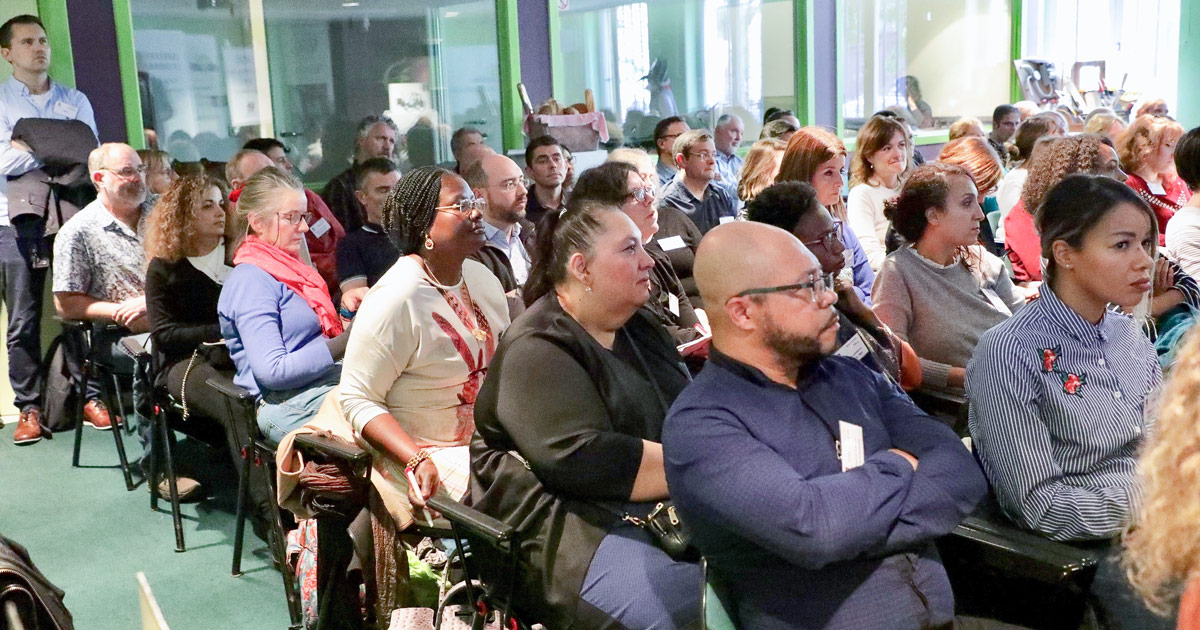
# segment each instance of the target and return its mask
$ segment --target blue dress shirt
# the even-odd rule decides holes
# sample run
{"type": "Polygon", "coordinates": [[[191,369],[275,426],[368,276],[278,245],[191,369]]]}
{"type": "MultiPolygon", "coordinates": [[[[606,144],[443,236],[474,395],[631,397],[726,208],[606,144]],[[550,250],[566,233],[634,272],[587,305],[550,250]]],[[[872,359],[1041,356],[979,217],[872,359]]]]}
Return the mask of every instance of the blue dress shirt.
{"type": "Polygon", "coordinates": [[[13,77],[0,84],[0,226],[8,224],[7,177],[20,175],[41,166],[40,162],[30,153],[13,148],[11,142],[13,129],[18,121],[24,118],[42,118],[64,120],[78,120],[85,123],[98,135],[92,107],[86,96],[77,90],[69,88],[51,80],[48,95],[32,95],[27,86],[13,77]]]}
{"type": "Polygon", "coordinates": [[[850,265],[853,272],[854,291],[867,307],[872,307],[872,302],[870,296],[875,280],[875,274],[871,267],[868,259],[856,235],[847,223],[843,222],[841,236],[841,240],[848,251],[852,252],[852,258],[850,265]]]}
{"type": "Polygon", "coordinates": [[[1118,535],[1129,521],[1137,506],[1137,451],[1153,419],[1146,417],[1147,402],[1162,380],[1155,350],[1132,318],[1110,311],[1094,326],[1061,301],[1046,283],[1042,285],[1039,298],[982,336],[967,367],[966,388],[970,398],[969,427],[978,456],[1003,511],[1018,524],[1054,540],[1106,539],[1118,535]]]}
{"type": "Polygon", "coordinates": [[[483,224],[486,238],[488,242],[495,246],[506,255],[513,271],[513,277],[517,284],[523,286],[528,278],[531,265],[531,259],[520,237],[522,228],[519,223],[514,225],[511,236],[506,236],[504,231],[492,225],[485,220],[483,224]]]}
{"type": "Polygon", "coordinates": [[[713,155],[716,169],[720,176],[721,182],[736,191],[744,163],[743,159],[735,153],[726,155],[718,149],[713,155]]]}
{"type": "Polygon", "coordinates": [[[769,380],[761,371],[725,356],[714,348],[708,364],[672,406],[663,430],[665,467],[672,497],[713,569],[729,584],[742,629],[794,628],[914,630],[951,621],[954,595],[931,540],[950,531],[985,497],[986,485],[977,464],[952,431],[917,408],[902,391],[855,359],[830,356],[804,368],[796,389],[769,380]],[[864,463],[842,472],[839,421],[862,427],[864,463]],[[904,449],[920,461],[917,470],[890,448],[904,449]]]}

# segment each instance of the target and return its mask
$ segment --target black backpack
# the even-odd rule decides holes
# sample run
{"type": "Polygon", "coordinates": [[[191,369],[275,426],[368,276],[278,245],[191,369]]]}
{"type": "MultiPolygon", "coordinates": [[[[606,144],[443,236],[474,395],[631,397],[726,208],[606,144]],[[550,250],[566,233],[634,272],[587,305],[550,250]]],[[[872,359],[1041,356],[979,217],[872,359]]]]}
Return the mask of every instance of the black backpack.
{"type": "Polygon", "coordinates": [[[51,343],[43,359],[43,388],[42,393],[43,409],[41,421],[43,426],[51,432],[74,430],[83,401],[84,392],[82,374],[83,341],[76,331],[64,330],[51,343]]]}

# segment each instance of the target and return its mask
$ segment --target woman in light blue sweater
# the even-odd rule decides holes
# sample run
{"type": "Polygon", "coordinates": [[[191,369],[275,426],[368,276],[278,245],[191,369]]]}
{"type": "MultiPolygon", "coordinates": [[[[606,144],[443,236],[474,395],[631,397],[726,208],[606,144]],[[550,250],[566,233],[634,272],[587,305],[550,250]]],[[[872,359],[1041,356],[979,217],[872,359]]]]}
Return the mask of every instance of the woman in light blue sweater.
{"type": "Polygon", "coordinates": [[[250,179],[239,196],[236,210],[248,222],[249,234],[234,256],[235,267],[223,287],[217,307],[221,330],[237,370],[234,382],[259,398],[258,425],[270,442],[278,443],[286,434],[307,422],[317,412],[327,392],[337,383],[348,336],[331,301],[327,287],[317,271],[300,260],[301,244],[308,229],[306,219],[307,202],[300,181],[274,168],[266,168],[250,179]]]}
{"type": "Polygon", "coordinates": [[[911,345],[921,360],[924,388],[961,390],[965,379],[965,368],[982,333],[1004,321],[1025,303],[1023,297],[1017,292],[1001,260],[978,245],[979,223],[983,218],[978,192],[971,174],[962,167],[937,162],[920,166],[905,183],[898,198],[887,206],[893,228],[908,242],[887,257],[880,270],[873,290],[874,309],[880,320],[911,345]]]}

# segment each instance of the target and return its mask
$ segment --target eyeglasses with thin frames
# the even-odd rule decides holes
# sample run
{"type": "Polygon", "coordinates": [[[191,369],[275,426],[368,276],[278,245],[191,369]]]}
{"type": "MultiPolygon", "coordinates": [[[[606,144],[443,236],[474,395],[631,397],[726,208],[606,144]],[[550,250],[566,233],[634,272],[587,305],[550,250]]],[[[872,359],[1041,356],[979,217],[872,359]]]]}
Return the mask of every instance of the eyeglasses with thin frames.
{"type": "Polygon", "coordinates": [[[147,170],[144,164],[136,167],[126,167],[119,170],[116,170],[105,167],[100,169],[117,175],[122,178],[129,179],[133,178],[135,176],[143,176],[146,174],[147,170]]]}
{"type": "Polygon", "coordinates": [[[776,293],[787,293],[798,299],[802,297],[795,292],[808,289],[808,299],[814,304],[818,304],[823,294],[834,291],[834,277],[829,274],[813,274],[810,281],[801,283],[779,286],[747,289],[738,293],[733,297],[745,297],[751,295],[762,295],[776,293]]]}
{"type": "Polygon", "coordinates": [[[648,201],[653,201],[655,197],[653,187],[640,187],[632,189],[628,192],[627,196],[632,197],[639,203],[644,203],[648,201]]]}
{"type": "Polygon", "coordinates": [[[486,205],[486,199],[476,197],[464,199],[457,203],[452,205],[442,206],[435,207],[435,211],[457,215],[465,219],[469,219],[472,212],[478,212],[482,213],[483,209],[486,205]]]}
{"type": "Polygon", "coordinates": [[[276,216],[283,221],[293,226],[298,226],[303,220],[306,224],[311,222],[311,216],[306,212],[303,213],[297,212],[291,213],[276,213],[276,216]]]}
{"type": "Polygon", "coordinates": [[[832,252],[835,241],[841,241],[843,234],[843,222],[839,220],[834,220],[834,227],[822,234],[818,239],[806,241],[801,241],[807,246],[814,246],[819,245],[832,252]]]}

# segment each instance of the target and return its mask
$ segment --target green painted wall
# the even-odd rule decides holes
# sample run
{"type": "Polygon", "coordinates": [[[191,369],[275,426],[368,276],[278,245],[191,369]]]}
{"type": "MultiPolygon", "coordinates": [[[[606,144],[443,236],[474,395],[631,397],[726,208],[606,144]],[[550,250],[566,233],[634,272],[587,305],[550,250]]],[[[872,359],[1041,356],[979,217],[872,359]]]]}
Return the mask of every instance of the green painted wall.
{"type": "Polygon", "coordinates": [[[1180,22],[1181,26],[1179,45],[1178,91],[1177,118],[1186,130],[1200,126],[1200,0],[1181,0],[1180,22]]]}

